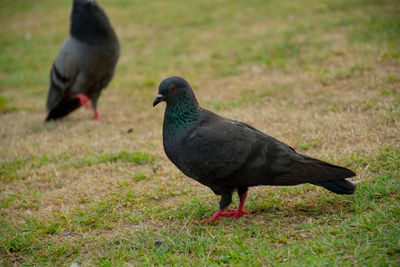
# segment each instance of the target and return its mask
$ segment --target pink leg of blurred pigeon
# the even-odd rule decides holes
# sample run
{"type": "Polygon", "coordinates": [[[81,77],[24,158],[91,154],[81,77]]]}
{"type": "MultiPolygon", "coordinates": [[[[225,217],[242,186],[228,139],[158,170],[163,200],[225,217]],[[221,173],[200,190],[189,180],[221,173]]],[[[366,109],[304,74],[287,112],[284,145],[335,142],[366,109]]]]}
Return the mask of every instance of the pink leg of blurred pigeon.
{"type": "Polygon", "coordinates": [[[95,116],[94,114],[93,120],[102,120],[103,119],[102,116],[100,116],[96,108],[93,108],[94,112],[95,116]]]}
{"type": "Polygon", "coordinates": [[[78,94],[77,93],[76,98],[78,98],[80,102],[80,105],[84,106],[88,108],[92,108],[92,106],[89,99],[86,95],[82,94],[78,94]]]}
{"type": "Polygon", "coordinates": [[[82,94],[77,94],[76,97],[77,98],[79,99],[81,105],[86,107],[89,108],[93,108],[94,114],[93,120],[101,120],[102,118],[95,107],[91,104],[89,99],[86,95],[82,94]]]}

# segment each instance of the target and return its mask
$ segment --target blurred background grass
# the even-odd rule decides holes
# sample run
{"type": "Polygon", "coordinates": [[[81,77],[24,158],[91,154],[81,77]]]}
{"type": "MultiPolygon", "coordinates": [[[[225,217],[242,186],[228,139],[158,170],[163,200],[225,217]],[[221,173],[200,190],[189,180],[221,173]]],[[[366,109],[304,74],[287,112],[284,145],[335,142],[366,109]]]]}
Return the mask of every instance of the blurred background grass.
{"type": "MultiPolygon", "coordinates": [[[[349,53],[355,53],[359,56],[368,55],[376,53],[376,57],[383,60],[398,59],[400,55],[399,48],[400,17],[397,2],[392,0],[375,1],[371,0],[325,1],[304,0],[300,1],[262,1],[258,0],[244,1],[126,1],[113,0],[103,4],[120,38],[122,49],[121,59],[118,65],[114,87],[125,88],[154,88],[162,77],[177,73],[189,79],[211,79],[234,76],[252,69],[260,69],[300,71],[320,70],[322,79],[329,80],[329,72],[337,57],[349,53]]],[[[1,27],[0,68],[1,108],[3,112],[19,109],[37,110],[42,109],[46,95],[49,69],[63,41],[67,36],[69,25],[70,1],[43,1],[21,0],[11,1],[3,0],[0,4],[1,27]],[[23,105],[20,98],[32,99],[34,104],[23,105]]],[[[341,75],[351,75],[356,71],[363,71],[366,66],[355,66],[341,75]]]]}

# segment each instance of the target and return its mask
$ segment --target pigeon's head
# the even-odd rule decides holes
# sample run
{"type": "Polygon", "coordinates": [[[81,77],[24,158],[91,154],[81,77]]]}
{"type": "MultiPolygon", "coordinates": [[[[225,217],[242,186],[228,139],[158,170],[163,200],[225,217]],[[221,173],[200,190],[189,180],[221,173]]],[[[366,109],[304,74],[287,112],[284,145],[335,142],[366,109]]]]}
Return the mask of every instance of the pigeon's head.
{"type": "Polygon", "coordinates": [[[167,102],[167,105],[172,104],[178,103],[183,101],[188,102],[188,101],[192,102],[197,105],[197,101],[192,89],[188,82],[184,79],[178,76],[172,76],[162,81],[159,86],[159,91],[153,103],[153,107],[159,103],[163,101],[167,102]]]}
{"type": "Polygon", "coordinates": [[[95,0],[74,0],[74,5],[92,6],[97,6],[97,4],[95,0]]]}
{"type": "Polygon", "coordinates": [[[84,42],[91,44],[97,43],[101,40],[116,39],[116,36],[108,19],[104,11],[100,6],[95,0],[74,0],[73,5],[71,16],[71,23],[70,34],[77,39],[84,42]]]}

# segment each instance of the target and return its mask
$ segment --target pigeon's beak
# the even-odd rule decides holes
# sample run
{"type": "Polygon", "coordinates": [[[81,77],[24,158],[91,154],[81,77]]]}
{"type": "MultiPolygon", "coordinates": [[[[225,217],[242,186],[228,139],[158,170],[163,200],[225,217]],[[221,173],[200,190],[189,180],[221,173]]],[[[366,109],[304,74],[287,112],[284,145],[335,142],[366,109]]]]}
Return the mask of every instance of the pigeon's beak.
{"type": "Polygon", "coordinates": [[[159,103],[166,100],[166,99],[163,95],[159,94],[158,94],[155,99],[153,103],[153,107],[154,107],[159,103]]]}

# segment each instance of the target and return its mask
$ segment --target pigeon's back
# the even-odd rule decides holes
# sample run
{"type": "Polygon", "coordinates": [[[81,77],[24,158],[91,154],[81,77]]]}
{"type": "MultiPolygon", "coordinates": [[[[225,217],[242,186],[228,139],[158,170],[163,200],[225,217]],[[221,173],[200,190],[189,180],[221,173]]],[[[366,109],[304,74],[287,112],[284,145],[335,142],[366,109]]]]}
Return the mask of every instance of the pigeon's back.
{"type": "Polygon", "coordinates": [[[210,187],[223,186],[228,186],[233,187],[241,185],[250,185],[255,183],[251,180],[261,172],[268,160],[266,157],[269,151],[273,151],[282,150],[283,153],[286,147],[281,148],[279,143],[274,143],[272,139],[259,140],[261,133],[255,131],[244,124],[239,122],[221,117],[209,111],[202,109],[203,118],[198,124],[182,141],[182,151],[180,159],[180,168],[185,170],[186,174],[191,177],[210,187]],[[244,175],[236,175],[241,172],[244,175]]]}
{"type": "Polygon", "coordinates": [[[228,187],[233,188],[244,186],[271,185],[295,185],[305,183],[315,183],[347,178],[355,175],[352,171],[296,153],[292,148],[272,137],[244,123],[224,118],[206,110],[202,110],[204,119],[182,140],[181,156],[178,161],[178,166],[185,174],[210,187],[215,189],[228,187]]]}

